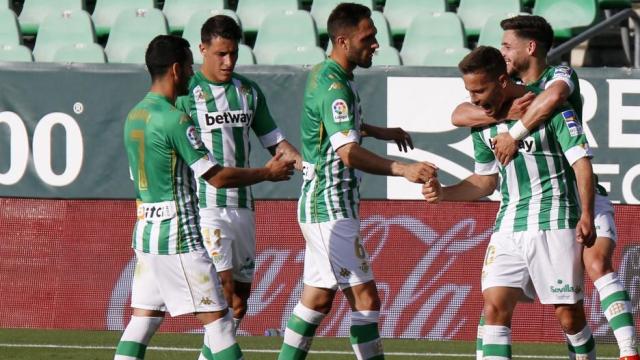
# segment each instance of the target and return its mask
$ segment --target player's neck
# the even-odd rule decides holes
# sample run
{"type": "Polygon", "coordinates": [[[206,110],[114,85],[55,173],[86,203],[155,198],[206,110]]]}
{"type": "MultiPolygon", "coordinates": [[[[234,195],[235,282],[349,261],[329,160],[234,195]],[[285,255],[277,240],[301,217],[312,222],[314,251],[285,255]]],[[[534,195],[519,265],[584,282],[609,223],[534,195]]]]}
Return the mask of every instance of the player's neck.
{"type": "Polygon", "coordinates": [[[524,71],[520,74],[520,78],[525,84],[529,84],[538,80],[548,66],[546,59],[533,58],[530,63],[528,69],[524,71]]]}
{"type": "Polygon", "coordinates": [[[346,72],[349,77],[353,77],[353,71],[357,65],[350,63],[347,58],[345,54],[339,53],[335,51],[332,51],[330,58],[334,61],[346,72]]]}
{"type": "Polygon", "coordinates": [[[174,85],[162,80],[154,82],[151,87],[150,92],[160,95],[166,98],[171,104],[175,104],[177,96],[177,92],[174,85]]]}

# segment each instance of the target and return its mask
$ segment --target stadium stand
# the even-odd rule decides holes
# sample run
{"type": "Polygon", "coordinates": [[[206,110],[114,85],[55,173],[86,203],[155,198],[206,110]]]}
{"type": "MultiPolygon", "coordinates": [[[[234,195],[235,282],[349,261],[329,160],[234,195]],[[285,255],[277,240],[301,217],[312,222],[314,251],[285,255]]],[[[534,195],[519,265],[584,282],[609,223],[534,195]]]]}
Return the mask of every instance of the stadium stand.
{"type": "Polygon", "coordinates": [[[387,0],[383,12],[389,24],[392,36],[396,37],[400,37],[404,36],[409,26],[417,15],[430,12],[445,12],[447,9],[446,0],[387,0]]]}
{"type": "Polygon", "coordinates": [[[372,15],[371,15],[374,25],[377,29],[377,33],[376,38],[379,44],[381,45],[392,46],[392,40],[389,25],[385,17],[381,12],[377,11],[372,11],[372,15]]]}
{"type": "Polygon", "coordinates": [[[468,38],[478,38],[481,29],[488,18],[496,14],[511,13],[517,13],[521,11],[521,7],[520,0],[460,0],[460,4],[457,10],[457,14],[460,18],[464,26],[465,33],[468,38]]]}
{"type": "Polygon", "coordinates": [[[217,15],[225,15],[231,17],[240,25],[240,20],[236,13],[232,10],[226,9],[222,10],[212,10],[205,12],[197,12],[192,15],[185,25],[182,37],[189,41],[191,50],[193,54],[194,63],[198,64],[202,63],[202,56],[200,53],[198,45],[201,43],[201,28],[205,21],[211,17],[217,15]]]}
{"type": "Polygon", "coordinates": [[[512,17],[519,15],[526,15],[526,13],[505,13],[503,14],[495,14],[487,18],[482,28],[481,28],[478,40],[477,45],[491,46],[499,49],[501,46],[503,31],[499,23],[504,19],[512,17]]]}
{"type": "Polygon", "coordinates": [[[236,64],[239,65],[254,65],[255,63],[255,58],[253,54],[253,52],[251,48],[245,44],[239,44],[238,47],[238,58],[236,64]]]}
{"type": "MultiPolygon", "coordinates": [[[[312,3],[310,12],[312,16],[315,21],[317,27],[318,35],[324,39],[327,35],[327,21],[330,14],[333,9],[340,3],[345,2],[342,0],[316,0],[312,3]]],[[[366,6],[373,10],[374,8],[373,0],[353,0],[352,2],[361,4],[366,6]]],[[[387,0],[388,4],[389,0],[387,0]]]]}
{"type": "Polygon", "coordinates": [[[34,59],[39,62],[48,62],[53,61],[54,55],[59,47],[67,45],[82,44],[90,44],[95,43],[95,35],[90,15],[84,10],[67,10],[62,13],[52,13],[45,18],[40,25],[33,52],[34,59]]]}
{"type": "Polygon", "coordinates": [[[212,10],[221,10],[229,7],[225,0],[165,0],[165,2],[162,10],[167,20],[170,32],[173,33],[182,33],[187,22],[194,14],[202,12],[208,12],[212,10]]]}
{"type": "Polygon", "coordinates": [[[84,0],[58,0],[54,1],[48,0],[25,0],[24,4],[20,13],[19,19],[21,30],[23,35],[34,35],[36,34],[41,23],[47,16],[53,13],[61,13],[67,10],[84,10],[84,0]]]}
{"type": "Polygon", "coordinates": [[[318,45],[317,33],[313,19],[308,12],[301,10],[278,12],[271,12],[264,20],[258,32],[253,51],[257,64],[273,64],[275,58],[279,53],[288,49],[294,49],[301,46],[314,47],[318,45]]]}
{"type": "Polygon", "coordinates": [[[239,0],[237,9],[236,10],[241,22],[244,34],[252,39],[260,28],[262,23],[266,17],[268,15],[272,12],[294,11],[299,9],[299,4],[298,0],[271,0],[267,1],[261,0],[239,0]]]}
{"type": "Polygon", "coordinates": [[[447,47],[443,48],[434,48],[426,50],[423,56],[422,61],[417,65],[431,66],[448,67],[455,67],[462,59],[466,55],[471,51],[467,48],[463,47],[447,47]]]}
{"type": "Polygon", "coordinates": [[[425,56],[430,50],[438,48],[455,48],[466,47],[466,39],[461,22],[455,13],[446,12],[440,13],[423,12],[417,15],[407,30],[401,52],[402,61],[404,65],[421,65],[425,56]]]}
{"type": "Polygon", "coordinates": [[[106,57],[102,46],[95,43],[77,43],[75,44],[64,45],[57,48],[53,55],[51,61],[65,63],[106,63],[106,57]]]}
{"type": "Polygon", "coordinates": [[[21,45],[23,42],[19,24],[17,18],[15,14],[12,10],[8,9],[0,9],[0,45],[21,45]]]}
{"type": "Polygon", "coordinates": [[[402,64],[399,52],[394,47],[390,46],[385,46],[381,45],[374,54],[372,61],[372,66],[398,66],[402,65],[402,64]]]}
{"type": "Polygon", "coordinates": [[[32,62],[33,60],[32,54],[29,48],[25,46],[17,44],[12,45],[0,45],[0,62],[32,62]]]}
{"type": "Polygon", "coordinates": [[[324,50],[322,48],[315,46],[300,46],[290,49],[285,49],[281,51],[274,57],[273,62],[274,65],[313,65],[322,62],[326,57],[324,50]]]}
{"type": "Polygon", "coordinates": [[[135,9],[150,9],[155,7],[154,0],[96,0],[95,8],[92,14],[92,18],[95,26],[96,35],[99,37],[105,36],[109,34],[112,26],[120,13],[126,10],[135,9]]]}
{"type": "Polygon", "coordinates": [[[536,0],[533,10],[533,14],[544,17],[554,29],[554,36],[556,40],[565,41],[577,34],[592,24],[596,19],[598,9],[596,0],[536,0]]]}
{"type": "Polygon", "coordinates": [[[108,61],[112,63],[125,63],[134,59],[141,59],[134,54],[140,52],[141,47],[145,49],[147,45],[155,36],[163,34],[168,34],[168,29],[165,17],[159,9],[152,8],[148,9],[129,9],[124,11],[118,16],[113,24],[105,49],[108,61]]]}

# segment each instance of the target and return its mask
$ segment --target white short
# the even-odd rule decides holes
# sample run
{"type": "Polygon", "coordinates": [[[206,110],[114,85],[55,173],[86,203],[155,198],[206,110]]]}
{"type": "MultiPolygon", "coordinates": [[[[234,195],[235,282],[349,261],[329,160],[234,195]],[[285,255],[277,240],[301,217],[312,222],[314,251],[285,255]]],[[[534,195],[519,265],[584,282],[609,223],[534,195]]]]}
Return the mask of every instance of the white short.
{"type": "Polygon", "coordinates": [[[369,262],[368,255],[359,237],[360,224],[358,219],[341,219],[340,220],[318,223],[303,223],[299,224],[306,242],[303,281],[307,285],[320,288],[336,289],[339,287],[343,289],[374,280],[373,273],[369,262]]]}
{"type": "Polygon", "coordinates": [[[252,283],[255,267],[256,240],[255,231],[255,213],[251,209],[241,208],[208,208],[200,210],[200,221],[204,244],[212,259],[216,269],[219,272],[232,269],[234,280],[247,283],[252,283]]]}
{"type": "Polygon", "coordinates": [[[173,316],[199,312],[212,312],[224,310],[227,306],[217,274],[211,260],[204,249],[187,253],[171,255],[157,255],[135,250],[137,261],[133,278],[131,307],[148,310],[167,311],[173,316]]]}
{"type": "Polygon", "coordinates": [[[482,275],[482,291],[494,287],[507,287],[520,288],[528,298],[534,299],[537,294],[542,304],[573,304],[583,299],[583,279],[584,269],[582,263],[582,246],[575,241],[575,229],[563,229],[561,230],[533,231],[514,232],[516,233],[499,232],[492,235],[486,252],[482,275]]]}
{"type": "Polygon", "coordinates": [[[594,202],[594,221],[597,237],[603,237],[608,238],[615,242],[617,241],[617,237],[616,226],[614,220],[614,209],[613,205],[607,196],[596,194],[594,202]]]}

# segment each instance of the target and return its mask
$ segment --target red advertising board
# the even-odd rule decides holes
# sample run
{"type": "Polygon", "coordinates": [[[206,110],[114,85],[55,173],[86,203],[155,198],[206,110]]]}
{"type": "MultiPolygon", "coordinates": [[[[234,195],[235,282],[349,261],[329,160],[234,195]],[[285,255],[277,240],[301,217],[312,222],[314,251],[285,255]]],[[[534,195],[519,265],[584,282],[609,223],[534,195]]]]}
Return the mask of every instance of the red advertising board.
{"type": "MultiPolygon", "coordinates": [[[[113,201],[51,200],[6,198],[0,201],[0,328],[124,329],[130,315],[129,298],[134,259],[130,244],[131,229],[136,218],[133,201],[113,201]]],[[[383,303],[380,329],[384,337],[470,340],[475,338],[477,321],[481,310],[480,272],[498,203],[489,202],[430,204],[420,201],[388,201],[364,201],[361,206],[361,233],[363,242],[372,259],[373,269],[383,303]]],[[[256,210],[258,243],[255,280],[248,313],[241,326],[240,334],[262,335],[267,328],[283,329],[302,288],[303,240],[295,218],[296,201],[259,201],[256,210]]],[[[616,221],[620,237],[614,260],[624,284],[630,292],[635,310],[640,302],[640,242],[636,222],[640,215],[640,206],[616,205],[616,221]]],[[[513,326],[515,341],[564,341],[551,307],[536,303],[518,305],[513,326]]],[[[319,335],[347,337],[350,323],[349,306],[340,294],[336,299],[332,312],[319,329],[319,335]]],[[[591,327],[596,335],[607,340],[613,339],[599,308],[598,296],[587,278],[585,305],[591,327]]],[[[163,331],[198,331],[201,327],[193,317],[168,318],[163,325],[163,331]]]]}

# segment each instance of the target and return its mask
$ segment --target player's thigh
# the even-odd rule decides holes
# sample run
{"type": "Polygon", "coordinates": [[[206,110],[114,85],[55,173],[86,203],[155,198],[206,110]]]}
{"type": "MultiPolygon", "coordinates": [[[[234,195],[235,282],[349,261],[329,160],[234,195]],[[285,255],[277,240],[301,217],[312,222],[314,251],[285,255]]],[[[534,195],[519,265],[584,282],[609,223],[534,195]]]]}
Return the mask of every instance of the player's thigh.
{"type": "Polygon", "coordinates": [[[158,255],[149,254],[138,250],[134,250],[136,255],[136,263],[132,283],[131,306],[132,308],[154,311],[166,311],[165,303],[160,292],[159,285],[159,279],[156,278],[153,266],[153,262],[150,257],[158,255]]]}
{"type": "Polygon", "coordinates": [[[573,304],[583,299],[583,284],[584,270],[582,264],[582,245],[575,241],[575,229],[560,229],[531,232],[522,235],[529,237],[528,241],[527,258],[531,278],[541,303],[546,304],[573,304]]]}
{"type": "Polygon", "coordinates": [[[524,251],[522,241],[514,233],[506,232],[495,232],[491,237],[486,252],[481,275],[481,284],[483,292],[491,288],[516,288],[522,290],[523,296],[518,300],[529,301],[535,298],[535,292],[530,277],[529,272],[523,252],[524,251]]]}
{"type": "Polygon", "coordinates": [[[226,208],[208,208],[204,209],[200,209],[200,224],[204,245],[212,260],[217,271],[223,271],[232,269],[233,265],[232,248],[232,243],[235,235],[231,219],[226,208]]]}
{"type": "Polygon", "coordinates": [[[213,312],[224,310],[227,306],[218,277],[212,262],[205,249],[203,249],[182,254],[159,256],[156,260],[156,277],[162,279],[159,285],[160,291],[168,309],[172,316],[175,316],[188,313],[213,312]]]}
{"type": "Polygon", "coordinates": [[[230,210],[230,217],[233,230],[231,245],[232,251],[233,279],[237,282],[248,283],[252,282],[255,270],[256,240],[255,212],[249,209],[241,208],[230,210]]]}

